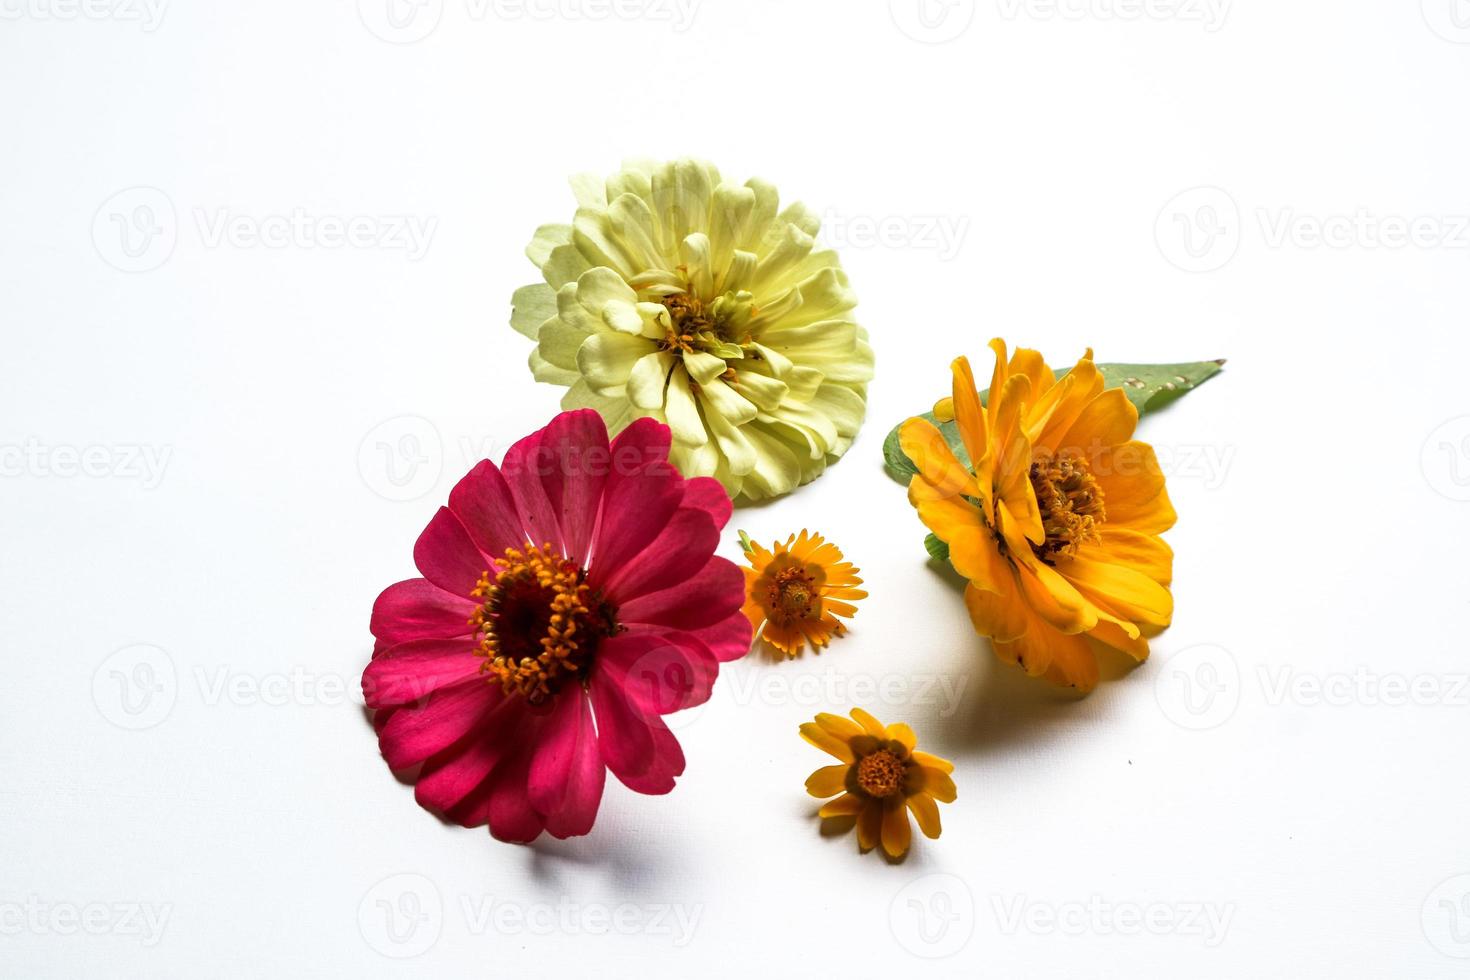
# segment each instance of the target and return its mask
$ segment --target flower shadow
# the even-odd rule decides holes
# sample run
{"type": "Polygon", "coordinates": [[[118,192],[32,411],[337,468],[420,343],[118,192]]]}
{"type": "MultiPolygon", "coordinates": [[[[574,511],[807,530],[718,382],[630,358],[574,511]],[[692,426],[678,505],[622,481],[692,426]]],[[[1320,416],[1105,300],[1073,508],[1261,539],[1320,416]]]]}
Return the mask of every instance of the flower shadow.
{"type": "MultiPolygon", "coordinates": [[[[934,728],[929,737],[939,754],[968,754],[1001,751],[1023,744],[1032,746],[1073,736],[1100,722],[1113,695],[1111,684],[1124,679],[1140,665],[1119,651],[1096,645],[1101,682],[1090,694],[1056,686],[999,660],[989,639],[973,638],[973,648],[964,653],[970,659],[971,693],[957,701],[953,712],[934,728]]],[[[931,559],[927,564],[930,573],[958,592],[963,592],[966,582],[947,562],[931,559]]]]}
{"type": "Polygon", "coordinates": [[[544,834],[521,849],[526,869],[531,878],[544,886],[565,889],[581,885],[585,873],[598,870],[607,877],[610,885],[623,894],[656,896],[666,891],[667,883],[679,874],[679,866],[685,859],[669,852],[676,849],[674,840],[666,839],[652,849],[646,836],[619,826],[612,814],[600,819],[589,836],[562,840],[544,834]]]}
{"type": "Polygon", "coordinates": [[[913,848],[896,858],[890,856],[881,847],[875,847],[871,852],[861,852],[857,845],[855,837],[857,818],[853,816],[820,817],[817,809],[810,809],[807,814],[808,821],[819,823],[818,832],[825,841],[839,842],[845,841],[844,847],[850,849],[863,860],[870,860],[870,855],[875,852],[889,865],[896,866],[905,864],[915,852],[913,848]]]}

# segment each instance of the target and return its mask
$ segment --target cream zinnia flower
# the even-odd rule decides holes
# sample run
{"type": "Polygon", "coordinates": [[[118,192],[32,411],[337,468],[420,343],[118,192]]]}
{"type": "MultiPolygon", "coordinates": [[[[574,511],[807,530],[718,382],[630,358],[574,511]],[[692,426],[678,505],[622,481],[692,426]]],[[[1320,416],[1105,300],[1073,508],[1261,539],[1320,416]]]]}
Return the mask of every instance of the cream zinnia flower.
{"type": "Polygon", "coordinates": [[[595,407],[613,434],[644,415],[667,423],[674,434],[670,460],[687,476],[714,476],[733,495],[760,498],[783,494],[816,477],[848,449],[864,418],[867,383],[873,375],[873,351],[851,313],[856,301],[834,251],[815,247],[819,218],[800,203],[779,210],[776,188],[756,178],[742,185],[725,181],[710,163],[683,160],[662,164],[631,162],[604,182],[588,176],[571,181],[579,204],[572,224],[543,225],[526,250],[546,281],[516,290],[511,326],[538,342],[529,362],[537,380],[569,386],[562,408],[595,407]]]}

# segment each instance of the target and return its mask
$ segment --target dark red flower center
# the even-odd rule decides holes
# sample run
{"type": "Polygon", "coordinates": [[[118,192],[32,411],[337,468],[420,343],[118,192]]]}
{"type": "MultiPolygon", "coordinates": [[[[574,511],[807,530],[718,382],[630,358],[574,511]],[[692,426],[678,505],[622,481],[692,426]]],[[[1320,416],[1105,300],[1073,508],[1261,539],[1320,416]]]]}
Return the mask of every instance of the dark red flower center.
{"type": "Polygon", "coordinates": [[[614,609],[586,584],[586,570],[566,558],[549,543],[538,547],[529,543],[523,549],[507,549],[496,570],[483,573],[472,595],[483,602],[469,622],[480,632],[479,654],[486,659],[481,669],[507,692],[522,696],[535,705],[546,700],[571,679],[584,681],[601,640],[618,631],[614,609]]]}

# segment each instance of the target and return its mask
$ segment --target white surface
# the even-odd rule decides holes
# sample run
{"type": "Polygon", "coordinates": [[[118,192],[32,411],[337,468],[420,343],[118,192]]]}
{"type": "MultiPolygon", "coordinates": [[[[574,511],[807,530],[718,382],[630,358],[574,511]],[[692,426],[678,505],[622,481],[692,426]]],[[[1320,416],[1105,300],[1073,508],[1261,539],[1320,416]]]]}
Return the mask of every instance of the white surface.
{"type": "Polygon", "coordinates": [[[1449,977],[1470,957],[1466,668],[1463,543],[1470,528],[1470,398],[1464,387],[1469,46],[1449,0],[1332,4],[983,0],[933,4],[928,29],[910,4],[704,0],[686,30],[656,19],[512,16],[518,8],[445,0],[393,35],[375,4],[170,2],[154,28],[122,18],[144,6],[3,0],[0,33],[0,315],[5,339],[0,496],[0,972],[8,976],[878,976],[894,968],[965,977],[1449,977]],[[520,250],[537,224],[570,217],[569,172],[612,169],[625,154],[713,158],[730,175],[761,174],[829,216],[879,356],[867,427],[847,459],[811,487],[732,521],[763,540],[809,525],[833,536],[863,568],[872,596],[831,654],[782,665],[740,661],[680,731],[690,767],[671,797],[639,798],[611,781],[592,837],[519,848],[437,822],[383,766],[356,696],[373,596],[412,571],[412,540],[468,463],[547,421],[560,392],[529,379],[525,342],[506,325],[511,289],[535,278],[520,250]],[[947,360],[999,333],[1065,364],[1091,344],[1102,361],[1230,357],[1228,372],[1141,428],[1171,462],[1178,614],[1151,661],[1077,704],[1000,667],[971,631],[956,591],[925,567],[921,527],[878,463],[883,432],[945,390],[947,360]],[[897,867],[817,832],[801,782],[823,758],[795,736],[800,720],[858,702],[915,726],[925,746],[956,760],[960,801],[943,809],[945,832],[897,867]],[[369,244],[331,248],[299,229],[267,248],[248,233],[292,214],[368,219],[368,237],[406,215],[428,236],[424,254],[369,244]],[[113,220],[142,204],[168,233],[129,259],[113,220]],[[1358,210],[1380,222],[1429,217],[1422,242],[1388,248],[1358,210]],[[1180,218],[1224,233],[1184,252],[1180,218]],[[384,915],[421,899],[418,931],[384,915]],[[66,475],[70,451],[90,448],[89,474],[66,475]],[[402,449],[395,487],[378,443],[402,449]],[[1314,245],[1313,223],[1347,236],[1314,245]]]}

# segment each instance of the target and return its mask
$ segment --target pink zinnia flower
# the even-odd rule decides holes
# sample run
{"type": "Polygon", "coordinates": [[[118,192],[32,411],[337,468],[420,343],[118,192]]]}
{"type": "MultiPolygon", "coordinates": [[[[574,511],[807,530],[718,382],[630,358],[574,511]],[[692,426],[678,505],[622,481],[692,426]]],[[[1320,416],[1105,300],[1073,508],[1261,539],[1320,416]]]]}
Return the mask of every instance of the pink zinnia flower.
{"type": "Polygon", "coordinates": [[[482,460],[456,486],[415,544],[414,560],[423,577],[393,584],[378,597],[370,620],[376,648],[362,680],[384,758],[394,771],[418,767],[415,796],[420,803],[467,827],[483,824],[500,840],[528,842],[545,830],[559,838],[589,833],[598,812],[607,768],[630,789],[651,795],[669,792],[686,765],[679,743],[659,716],[706,701],[721,664],[748,652],[752,628],[741,611],[745,581],[738,566],[713,554],[731,511],[729,497],[714,478],[683,479],[667,462],[671,429],[651,419],[636,420],[609,445],[605,424],[594,410],[566,412],[509,449],[501,468],[482,460]]]}

